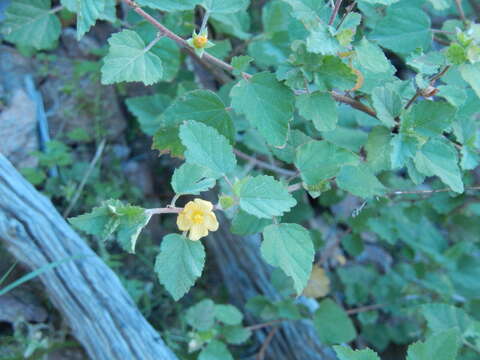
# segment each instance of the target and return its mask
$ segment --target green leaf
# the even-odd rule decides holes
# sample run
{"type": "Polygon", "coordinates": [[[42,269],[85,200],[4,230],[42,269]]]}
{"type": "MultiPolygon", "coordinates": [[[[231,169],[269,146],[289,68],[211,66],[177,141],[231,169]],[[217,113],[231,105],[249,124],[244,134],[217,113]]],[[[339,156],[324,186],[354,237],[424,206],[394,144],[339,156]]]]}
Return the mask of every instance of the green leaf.
{"type": "Polygon", "coordinates": [[[308,120],[312,120],[316,129],[320,131],[330,131],[336,128],[338,120],[337,104],[329,93],[324,93],[317,91],[312,93],[307,93],[297,96],[296,102],[296,106],[301,116],[308,120]]]}
{"type": "Polygon", "coordinates": [[[231,305],[215,305],[215,317],[221,322],[227,325],[239,325],[243,319],[243,315],[235,306],[231,305]]]}
{"type": "Polygon", "coordinates": [[[293,279],[295,289],[297,294],[301,294],[309,279],[312,268],[315,253],[312,241],[308,230],[297,224],[274,224],[265,228],[263,235],[263,241],[261,247],[261,253],[266,262],[273,266],[277,266],[281,268],[285,274],[293,279]]]}
{"type": "Polygon", "coordinates": [[[391,157],[391,161],[392,169],[400,168],[404,166],[409,158],[413,158],[415,155],[419,146],[419,142],[415,137],[404,134],[395,134],[391,141],[392,148],[391,157]]]}
{"type": "Polygon", "coordinates": [[[259,131],[270,145],[277,146],[283,146],[287,139],[288,127],[289,121],[293,118],[294,104],[294,96],[291,90],[276,80],[273,74],[267,72],[264,72],[253,75],[249,80],[243,79],[232,88],[230,95],[232,99],[231,105],[237,113],[244,114],[247,118],[259,131]]]}
{"type": "Polygon", "coordinates": [[[400,4],[391,6],[387,10],[387,14],[380,19],[369,38],[376,40],[381,46],[402,54],[408,54],[419,48],[426,50],[430,47],[432,41],[431,24],[429,16],[419,8],[400,4]]]}
{"type": "MultiPolygon", "coordinates": [[[[360,3],[376,4],[381,5],[390,5],[395,3],[401,0],[359,0],[360,3]]],[[[342,358],[341,360],[343,360],[342,358]]]]}
{"type": "Polygon", "coordinates": [[[126,101],[127,108],[137,119],[143,132],[152,137],[162,124],[161,118],[160,116],[167,107],[171,101],[170,97],[163,94],[158,94],[154,95],[151,95],[128,98],[126,101]]]}
{"type": "Polygon", "coordinates": [[[197,195],[201,192],[206,191],[215,186],[215,179],[208,177],[209,169],[194,164],[184,163],[181,167],[175,169],[171,182],[172,187],[176,194],[186,194],[197,195]]]}
{"type": "Polygon", "coordinates": [[[455,192],[462,193],[464,189],[461,173],[458,164],[458,155],[454,146],[447,142],[437,139],[432,139],[423,146],[417,153],[414,159],[415,165],[418,171],[427,176],[437,176],[455,192]]]}
{"type": "Polygon", "coordinates": [[[390,154],[392,153],[391,142],[391,138],[392,138],[390,130],[387,128],[382,126],[378,126],[373,128],[368,137],[367,144],[365,145],[365,149],[367,153],[367,160],[370,167],[374,172],[378,172],[384,170],[390,170],[390,154]]]}
{"type": "Polygon", "coordinates": [[[241,75],[242,72],[246,71],[249,65],[253,60],[253,58],[249,56],[236,56],[232,58],[231,63],[231,64],[234,69],[233,73],[237,76],[241,75]]]}
{"type": "Polygon", "coordinates": [[[173,102],[162,115],[163,122],[166,127],[171,127],[178,126],[186,120],[194,120],[205,124],[217,130],[220,134],[224,136],[233,144],[235,136],[235,131],[232,118],[227,111],[225,105],[218,95],[208,90],[195,90],[184,94],[173,102]]]}
{"type": "Polygon", "coordinates": [[[340,51],[342,47],[337,39],[332,35],[332,31],[330,27],[320,22],[314,27],[310,29],[310,33],[306,40],[307,50],[312,53],[327,55],[333,55],[340,51]]]}
{"type": "Polygon", "coordinates": [[[240,208],[246,212],[259,218],[271,218],[275,216],[282,216],[284,212],[286,212],[296,205],[296,201],[287,190],[286,187],[272,177],[270,176],[263,175],[249,178],[242,185],[239,192],[240,202],[240,208]]]}
{"type": "Polygon", "coordinates": [[[271,220],[269,219],[258,218],[258,217],[251,215],[239,209],[232,220],[231,232],[238,235],[250,235],[261,232],[267,225],[271,224],[271,220]]]}
{"type": "Polygon", "coordinates": [[[350,66],[344,63],[341,59],[336,56],[324,56],[318,69],[315,74],[315,83],[322,91],[329,91],[334,88],[340,90],[350,90],[355,86],[357,79],[357,75],[350,66]]]}
{"type": "Polygon", "coordinates": [[[370,349],[355,350],[355,351],[348,347],[344,346],[340,346],[332,346],[340,360],[380,360],[380,359],[376,352],[370,349]]]}
{"type": "Polygon", "coordinates": [[[146,6],[151,8],[169,12],[189,10],[193,10],[196,4],[200,3],[200,0],[160,0],[162,1],[154,0],[138,0],[135,2],[142,6],[146,6]]]}
{"type": "Polygon", "coordinates": [[[89,30],[95,23],[99,19],[114,21],[115,19],[113,15],[113,19],[111,15],[115,13],[115,1],[107,0],[76,0],[77,24],[77,40],[80,40],[89,30]]]}
{"type": "Polygon", "coordinates": [[[422,306],[421,311],[427,321],[429,329],[435,332],[440,332],[448,330],[452,328],[456,328],[460,330],[462,334],[468,331],[472,326],[472,320],[466,312],[462,309],[448,304],[434,303],[432,304],[427,304],[422,306]]]}
{"type": "Polygon", "coordinates": [[[398,115],[399,116],[402,110],[402,101],[400,96],[396,90],[392,87],[386,86],[380,86],[373,89],[372,94],[372,100],[374,108],[377,113],[377,117],[388,127],[392,127],[396,124],[395,119],[398,115]]]}
{"type": "Polygon", "coordinates": [[[200,353],[198,360],[234,360],[226,345],[224,343],[217,340],[212,340],[200,353]]]}
{"type": "Polygon", "coordinates": [[[356,337],[356,331],[351,320],[343,308],[342,308],[330,299],[326,299],[319,303],[319,307],[316,311],[313,319],[315,328],[320,339],[324,343],[329,345],[350,342],[356,337]]]}
{"type": "Polygon", "coordinates": [[[200,277],[203,270],[205,259],[205,251],[203,245],[200,241],[192,241],[183,236],[176,234],[169,234],[164,237],[161,245],[160,252],[156,258],[155,269],[160,281],[171,295],[176,301],[183,297],[194,284],[197,278],[200,277]]]}
{"type": "Polygon", "coordinates": [[[117,241],[122,248],[130,253],[134,253],[137,239],[141,231],[149,222],[151,215],[147,214],[145,209],[135,206],[128,205],[116,200],[107,200],[98,207],[95,207],[91,212],[71,218],[69,218],[69,222],[75,227],[91,235],[98,236],[104,239],[111,235],[115,231],[117,231],[117,241]]]}
{"type": "Polygon", "coordinates": [[[430,101],[426,100],[414,105],[407,113],[402,116],[401,127],[401,132],[414,132],[420,135],[429,137],[434,136],[441,135],[444,130],[448,128],[453,121],[456,112],[456,108],[446,102],[438,101],[430,101]]]}
{"type": "Polygon", "coordinates": [[[210,330],[214,326],[215,320],[215,306],[214,302],[210,299],[204,299],[188,309],[186,313],[186,319],[187,323],[197,330],[204,331],[210,330]]]}
{"type": "Polygon", "coordinates": [[[244,10],[247,8],[250,2],[249,0],[201,0],[201,4],[205,9],[211,13],[232,13],[244,10]]]}
{"type": "Polygon", "coordinates": [[[252,333],[249,329],[238,326],[225,326],[222,330],[222,334],[227,342],[230,344],[239,345],[247,341],[249,337],[250,337],[252,333]]]}
{"type": "Polygon", "coordinates": [[[145,209],[139,207],[126,205],[128,206],[123,206],[117,209],[118,222],[117,233],[117,241],[124,250],[130,253],[135,253],[135,248],[138,237],[141,231],[149,222],[151,215],[147,214],[145,209]]]}
{"type": "Polygon", "coordinates": [[[385,188],[383,185],[372,172],[370,168],[365,164],[359,164],[361,165],[353,166],[349,165],[342,168],[336,179],[338,187],[355,195],[364,198],[368,198],[376,195],[380,195],[385,192],[385,188]]]}
{"type": "Polygon", "coordinates": [[[108,54],[104,59],[104,63],[101,70],[102,74],[102,84],[111,84],[124,81],[131,82],[140,81],[147,85],[151,85],[160,80],[163,75],[163,68],[161,59],[150,51],[142,39],[135,31],[129,30],[123,30],[122,32],[114,34],[108,40],[110,46],[108,54]]]}
{"type": "Polygon", "coordinates": [[[236,159],[233,153],[233,149],[226,138],[220,134],[213,128],[195,121],[189,121],[180,126],[180,137],[183,144],[187,149],[184,154],[187,162],[203,166],[212,171],[212,175],[217,178],[233,171],[236,165],[236,159]]]}
{"type": "Polygon", "coordinates": [[[460,68],[460,72],[463,79],[468,83],[469,83],[479,98],[480,98],[480,64],[478,63],[476,64],[466,64],[461,66],[460,68]]]}
{"type": "Polygon", "coordinates": [[[4,35],[6,40],[22,46],[30,46],[38,50],[52,48],[60,35],[61,29],[61,24],[59,20],[51,11],[51,0],[12,0],[5,12],[5,18],[1,30],[4,35]]]}
{"type": "Polygon", "coordinates": [[[172,156],[181,157],[185,153],[185,148],[181,142],[179,136],[179,129],[176,127],[163,127],[158,129],[153,137],[152,149],[160,151],[160,154],[171,153],[172,156]]]}
{"type": "Polygon", "coordinates": [[[447,331],[436,333],[428,337],[425,342],[417,342],[409,346],[407,356],[407,360],[429,360],[433,359],[438,360],[456,360],[459,344],[458,330],[454,328],[447,331]]]}
{"type": "Polygon", "coordinates": [[[314,186],[318,185],[323,182],[335,177],[343,166],[348,164],[352,165],[358,163],[358,157],[350,151],[339,147],[327,141],[311,141],[298,147],[295,163],[296,167],[300,170],[302,179],[307,185],[314,186]]]}
{"type": "Polygon", "coordinates": [[[370,71],[376,73],[380,73],[389,72],[393,67],[392,65],[385,55],[381,48],[377,45],[369,41],[364,37],[360,42],[358,46],[355,48],[356,52],[357,59],[360,65],[370,71]]]}

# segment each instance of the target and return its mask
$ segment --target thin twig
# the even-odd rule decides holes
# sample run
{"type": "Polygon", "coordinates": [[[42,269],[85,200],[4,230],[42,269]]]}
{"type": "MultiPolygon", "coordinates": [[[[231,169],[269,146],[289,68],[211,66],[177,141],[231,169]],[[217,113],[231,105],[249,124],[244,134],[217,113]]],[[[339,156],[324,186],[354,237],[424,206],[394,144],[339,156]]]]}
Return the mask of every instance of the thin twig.
{"type": "Polygon", "coordinates": [[[260,349],[259,353],[257,355],[256,359],[259,360],[264,360],[265,356],[267,350],[269,345],[278,329],[278,327],[274,327],[269,333],[266,338],[260,349]]]}
{"type": "Polygon", "coordinates": [[[462,2],[462,0],[455,0],[455,3],[460,17],[465,26],[468,25],[468,22],[466,18],[465,13],[463,9],[462,2]]]}
{"type": "Polygon", "coordinates": [[[49,14],[54,14],[64,9],[64,6],[62,5],[58,5],[60,6],[57,6],[53,8],[49,11],[49,14]]]}
{"type": "Polygon", "coordinates": [[[234,153],[239,157],[245,160],[247,160],[257,167],[269,170],[285,176],[293,176],[297,174],[297,172],[279,167],[275,165],[259,160],[256,158],[242,152],[240,150],[234,149],[234,153]]]}
{"type": "Polygon", "coordinates": [[[347,310],[346,309],[346,313],[349,315],[352,315],[368,311],[375,310],[382,308],[386,306],[386,304],[375,304],[373,305],[369,305],[351,309],[347,310]]]}
{"type": "MultiPolygon", "coordinates": [[[[195,53],[185,40],[174,33],[167,28],[150,15],[143,10],[132,0],[122,0],[139,15],[149,22],[167,37],[175,41],[178,45],[186,50],[189,54],[200,62],[205,61],[231,73],[234,69],[231,65],[205,52],[201,59],[195,53]]],[[[347,96],[339,94],[333,91],[330,93],[336,101],[347,104],[356,109],[366,113],[376,118],[376,112],[367,106],[360,102],[347,96]]],[[[243,78],[248,80],[253,76],[247,73],[242,73],[243,78]]]]}
{"type": "Polygon", "coordinates": [[[168,207],[164,208],[157,208],[147,209],[146,212],[149,216],[157,214],[180,213],[178,212],[180,212],[184,209],[183,208],[173,207],[168,207]]]}
{"type": "MultiPolygon", "coordinates": [[[[450,68],[450,65],[446,65],[442,70],[432,77],[429,81],[430,86],[434,86],[435,82],[445,75],[450,68]]],[[[405,106],[405,109],[408,109],[422,94],[422,89],[417,89],[417,90],[413,97],[409,100],[405,106]]]]}
{"type": "Polygon", "coordinates": [[[98,147],[94,156],[78,187],[77,188],[75,193],[66,210],[64,211],[63,215],[66,219],[68,216],[78,200],[78,199],[81,194],[86,183],[102,154],[104,150],[106,143],[106,139],[103,139],[98,147]]]}
{"type": "Polygon", "coordinates": [[[468,341],[464,339],[463,344],[468,347],[472,350],[480,354],[480,349],[468,341]]]}
{"type": "Polygon", "coordinates": [[[253,325],[246,327],[246,329],[252,331],[275,325],[282,322],[287,321],[287,319],[275,319],[277,320],[272,320],[267,322],[253,325]]]}
{"type": "MultiPolygon", "coordinates": [[[[448,192],[453,192],[453,190],[449,188],[441,188],[443,189],[423,190],[405,190],[407,191],[400,190],[391,192],[387,194],[387,196],[408,195],[410,194],[415,195],[430,194],[448,192]]],[[[463,191],[476,190],[480,190],[480,186],[474,186],[470,187],[466,187],[463,191]]]]}
{"type": "Polygon", "coordinates": [[[292,192],[299,191],[297,190],[303,189],[303,185],[300,181],[300,183],[298,183],[288,186],[287,190],[291,193],[292,192]]]}
{"type": "Polygon", "coordinates": [[[336,17],[339,11],[341,5],[343,1],[344,0],[336,0],[331,16],[329,20],[328,24],[331,25],[333,24],[336,17]]]}

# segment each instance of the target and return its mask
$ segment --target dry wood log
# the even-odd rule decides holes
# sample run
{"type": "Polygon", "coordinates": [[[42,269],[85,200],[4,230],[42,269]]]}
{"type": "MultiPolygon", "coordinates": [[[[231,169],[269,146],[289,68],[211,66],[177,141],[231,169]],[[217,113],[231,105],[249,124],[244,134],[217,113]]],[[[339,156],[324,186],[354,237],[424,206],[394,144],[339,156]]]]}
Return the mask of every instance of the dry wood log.
{"type": "Polygon", "coordinates": [[[92,360],[173,360],[177,358],[166,346],[158,334],[144,318],[116,276],[76,233],[69,226],[46,197],[37,192],[15,169],[4,156],[0,154],[0,240],[13,255],[30,269],[37,269],[47,264],[76,256],[82,257],[64,263],[53,269],[45,272],[40,278],[51,301],[61,313],[71,329],[73,334],[84,347],[92,360]]]}
{"type": "MultiPolygon", "coordinates": [[[[236,306],[243,308],[248,299],[257,295],[263,295],[273,300],[281,300],[280,296],[270,282],[270,268],[260,256],[260,236],[241,237],[233,235],[229,230],[229,221],[221,214],[217,212],[220,224],[219,230],[210,234],[207,245],[213,253],[231,300],[236,306]]],[[[331,349],[321,344],[311,321],[303,320],[301,321],[287,321],[280,324],[267,348],[265,359],[286,360],[331,360],[336,358],[331,349]]],[[[263,343],[272,329],[270,327],[255,331],[255,335],[259,344],[263,343]]],[[[253,324],[258,323],[258,319],[247,316],[247,322],[253,324]]]]}

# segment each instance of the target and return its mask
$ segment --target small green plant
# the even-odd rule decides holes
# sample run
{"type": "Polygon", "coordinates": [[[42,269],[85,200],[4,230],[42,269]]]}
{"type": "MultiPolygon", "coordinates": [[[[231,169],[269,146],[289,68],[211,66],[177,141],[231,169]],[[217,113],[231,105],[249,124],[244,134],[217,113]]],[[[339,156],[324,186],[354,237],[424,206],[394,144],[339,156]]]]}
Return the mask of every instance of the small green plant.
{"type": "MultiPolygon", "coordinates": [[[[268,322],[312,320],[321,342],[332,346],[340,360],[374,360],[380,357],[371,349],[355,350],[339,344],[365,344],[381,353],[392,343],[409,345],[405,359],[471,360],[480,352],[480,319],[476,313],[480,291],[478,280],[479,189],[478,175],[480,141],[478,116],[480,107],[480,26],[472,21],[477,1],[410,0],[311,1],[307,0],[271,0],[261,6],[247,0],[184,0],[180,1],[122,0],[129,12],[118,22],[115,1],[65,1],[53,9],[49,0],[11,0],[2,29],[6,41],[39,50],[54,48],[62,28],[56,13],[64,8],[77,15],[77,35],[80,40],[98,19],[113,22],[119,29],[108,39],[108,50],[101,67],[101,80],[104,85],[136,81],[152,87],[156,94],[126,99],[126,105],[138,121],[143,132],[152,137],[153,149],[184,160],[170,179],[174,195],[160,208],[146,208],[120,200],[122,193],[98,203],[90,212],[69,219],[72,224],[86,233],[103,239],[114,238],[126,252],[135,253],[140,233],[154,215],[176,217],[178,230],[164,236],[154,266],[158,279],[175,301],[181,299],[202,275],[206,257],[203,237],[222,226],[216,219],[221,212],[232,221],[231,232],[240,235],[261,234],[260,252],[266,263],[281,270],[289,289],[285,299],[274,301],[261,297],[252,299],[246,308],[268,322]],[[197,88],[180,48],[204,66],[219,86],[215,91],[197,88]],[[302,295],[319,298],[312,311],[293,299],[302,295]],[[192,30],[198,13],[202,26],[192,30]],[[216,189],[214,198],[205,192],[216,189]]],[[[199,360],[233,357],[224,343],[230,343],[227,328],[244,341],[248,337],[237,309],[205,299],[187,311],[187,323],[192,327],[190,349],[200,351],[199,360]]],[[[53,143],[39,159],[43,167],[71,165],[66,147],[53,143]]],[[[29,176],[38,183],[48,181],[46,174],[31,170],[29,176]]]]}

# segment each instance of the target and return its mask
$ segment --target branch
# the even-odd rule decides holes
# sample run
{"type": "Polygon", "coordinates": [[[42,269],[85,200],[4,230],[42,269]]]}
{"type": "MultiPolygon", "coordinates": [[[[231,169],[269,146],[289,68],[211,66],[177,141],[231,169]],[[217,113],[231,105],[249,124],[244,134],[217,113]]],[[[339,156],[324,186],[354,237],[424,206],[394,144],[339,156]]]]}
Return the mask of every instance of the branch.
{"type": "MultiPolygon", "coordinates": [[[[185,40],[174,33],[167,28],[150,15],[143,10],[132,0],[122,0],[129,6],[139,15],[155,27],[165,36],[176,42],[178,46],[185,49],[193,58],[200,62],[204,61],[212,64],[228,72],[233,72],[234,68],[229,64],[205,52],[201,59],[195,53],[185,40]]],[[[332,91],[331,94],[335,100],[349,105],[356,109],[366,113],[376,118],[376,112],[372,109],[360,102],[347,96],[332,91]]],[[[246,73],[242,73],[243,78],[250,79],[253,75],[246,73]]],[[[339,1],[339,7],[341,1],[339,1]]]]}
{"type": "Polygon", "coordinates": [[[279,167],[275,165],[259,160],[256,158],[242,152],[240,150],[234,149],[234,153],[239,157],[250,162],[257,167],[269,170],[285,176],[292,176],[297,175],[297,172],[279,167]]]}
{"type": "Polygon", "coordinates": [[[329,20],[328,25],[332,25],[339,11],[341,4],[343,0],[336,0],[333,11],[332,12],[331,16],[329,20]]]}
{"type": "Polygon", "coordinates": [[[152,216],[150,215],[158,214],[177,213],[181,212],[183,209],[184,208],[171,207],[167,207],[165,208],[157,208],[147,209],[146,211],[147,215],[152,216]]]}
{"type": "Polygon", "coordinates": [[[455,3],[461,19],[463,23],[465,26],[468,25],[468,22],[465,15],[462,4],[462,0],[455,0],[455,3]]]}

